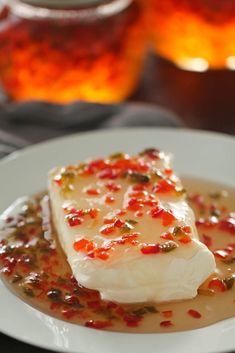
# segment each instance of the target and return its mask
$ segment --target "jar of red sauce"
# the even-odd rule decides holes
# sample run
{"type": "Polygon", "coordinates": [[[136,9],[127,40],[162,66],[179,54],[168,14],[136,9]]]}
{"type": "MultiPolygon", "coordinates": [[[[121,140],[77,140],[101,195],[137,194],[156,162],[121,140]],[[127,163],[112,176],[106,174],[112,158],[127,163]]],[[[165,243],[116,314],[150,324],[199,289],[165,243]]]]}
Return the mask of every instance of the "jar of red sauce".
{"type": "Polygon", "coordinates": [[[157,54],[174,63],[179,67],[186,70],[203,72],[209,69],[224,69],[235,70],[235,0],[148,0],[149,8],[149,15],[148,22],[153,46],[157,54]]]}
{"type": "Polygon", "coordinates": [[[44,100],[54,102],[65,103],[77,100],[104,102],[116,102],[124,100],[132,91],[136,85],[140,74],[146,47],[143,12],[141,6],[141,0],[26,0],[5,0],[5,4],[8,9],[8,15],[2,16],[0,23],[0,79],[4,90],[10,99],[14,101],[33,100],[44,100]]]}

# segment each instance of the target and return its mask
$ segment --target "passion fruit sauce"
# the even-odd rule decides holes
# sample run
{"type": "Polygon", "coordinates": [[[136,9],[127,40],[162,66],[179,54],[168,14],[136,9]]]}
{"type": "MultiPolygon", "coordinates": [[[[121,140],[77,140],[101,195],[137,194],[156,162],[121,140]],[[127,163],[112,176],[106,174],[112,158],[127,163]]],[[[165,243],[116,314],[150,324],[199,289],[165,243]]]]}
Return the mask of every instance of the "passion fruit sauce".
{"type": "Polygon", "coordinates": [[[218,272],[199,288],[197,297],[191,300],[159,304],[149,303],[126,305],[101,300],[98,292],[87,289],[78,284],[73,276],[57,237],[53,224],[50,212],[49,198],[45,192],[29,198],[23,198],[13,205],[10,214],[2,217],[0,233],[0,265],[1,277],[12,292],[27,303],[39,310],[54,317],[77,324],[93,328],[124,332],[148,333],[180,331],[204,327],[235,315],[235,288],[234,284],[235,262],[235,215],[230,212],[235,209],[235,191],[216,184],[200,180],[184,178],[183,182],[189,196],[189,202],[196,215],[198,232],[201,240],[213,251],[217,265],[218,272]]]}

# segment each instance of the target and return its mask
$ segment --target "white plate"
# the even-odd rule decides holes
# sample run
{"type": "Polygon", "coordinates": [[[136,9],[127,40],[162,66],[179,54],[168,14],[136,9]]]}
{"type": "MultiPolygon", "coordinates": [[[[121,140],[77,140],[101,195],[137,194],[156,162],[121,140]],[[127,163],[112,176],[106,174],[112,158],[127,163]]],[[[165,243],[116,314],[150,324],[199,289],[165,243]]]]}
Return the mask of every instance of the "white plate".
{"type": "MultiPolygon", "coordinates": [[[[156,147],[168,151],[172,151],[175,155],[175,169],[180,174],[206,178],[235,187],[235,165],[234,161],[235,139],[229,136],[188,130],[155,128],[147,129],[141,128],[98,132],[79,134],[43,143],[14,154],[0,162],[0,183],[1,187],[0,202],[0,213],[16,198],[25,194],[31,194],[46,188],[46,178],[48,170],[57,165],[71,163],[90,157],[101,156],[124,150],[133,154],[147,147],[156,147]]],[[[37,311],[20,300],[6,289],[0,281],[0,330],[4,333],[23,341],[42,347],[58,351],[77,353],[154,353],[158,352],[163,353],[210,353],[223,352],[235,349],[235,318],[218,323],[202,329],[178,333],[152,334],[129,334],[113,333],[85,328],[58,320],[37,311]]]]}

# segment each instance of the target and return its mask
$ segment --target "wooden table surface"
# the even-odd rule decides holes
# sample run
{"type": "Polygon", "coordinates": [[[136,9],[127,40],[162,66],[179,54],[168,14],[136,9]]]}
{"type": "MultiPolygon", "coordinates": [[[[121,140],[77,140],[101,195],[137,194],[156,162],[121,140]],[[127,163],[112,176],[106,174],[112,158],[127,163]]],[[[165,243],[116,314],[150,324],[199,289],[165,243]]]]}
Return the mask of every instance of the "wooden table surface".
{"type": "Polygon", "coordinates": [[[194,128],[204,129],[235,134],[235,71],[227,70],[218,70],[203,72],[190,72],[179,69],[172,64],[164,60],[151,55],[147,61],[143,76],[139,86],[131,99],[158,104],[168,108],[177,113],[186,126],[194,128]]]}

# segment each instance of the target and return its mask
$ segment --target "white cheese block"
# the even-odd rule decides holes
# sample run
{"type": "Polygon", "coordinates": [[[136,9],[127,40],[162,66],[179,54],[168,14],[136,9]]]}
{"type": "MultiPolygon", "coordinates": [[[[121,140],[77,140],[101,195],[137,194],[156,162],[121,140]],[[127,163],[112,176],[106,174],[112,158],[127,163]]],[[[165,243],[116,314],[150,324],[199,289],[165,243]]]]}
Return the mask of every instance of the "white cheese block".
{"type": "Polygon", "coordinates": [[[55,168],[49,175],[49,191],[54,223],[63,249],[74,276],[81,285],[99,291],[102,299],[123,303],[152,302],[161,302],[194,298],[197,294],[198,287],[215,271],[215,262],[214,257],[204,244],[199,241],[193,212],[187,203],[180,181],[170,170],[170,156],[156,151],[132,157],[127,156],[109,159],[96,163],[55,168]],[[129,164],[125,161],[130,161],[131,168],[116,168],[123,163],[129,164]],[[89,242],[96,250],[90,250],[89,246],[82,247],[83,242],[89,242]],[[98,209],[97,213],[91,217],[89,213],[90,209],[98,209]],[[163,251],[165,242],[171,248],[169,252],[163,251]],[[102,253],[101,257],[97,256],[104,247],[110,248],[102,253]],[[135,167],[141,170],[141,174],[136,174],[135,167]],[[110,226],[110,234],[103,234],[110,226]],[[131,234],[135,240],[126,240],[131,234]],[[167,184],[168,190],[163,189],[167,184]],[[75,213],[75,218],[70,219],[75,213]],[[110,169],[112,173],[109,179],[110,169]]]}

